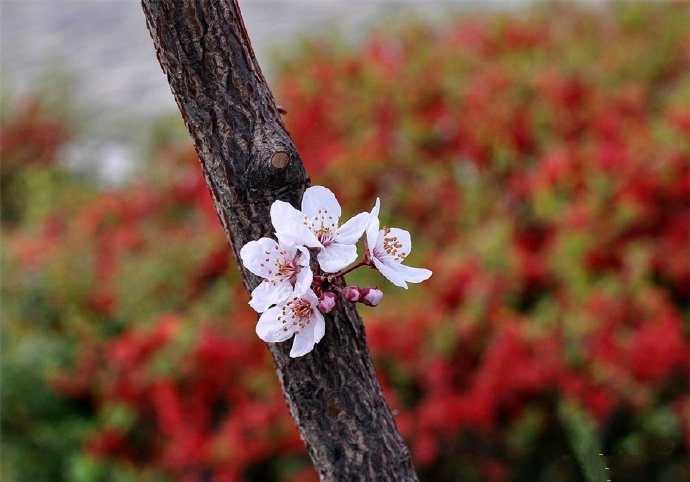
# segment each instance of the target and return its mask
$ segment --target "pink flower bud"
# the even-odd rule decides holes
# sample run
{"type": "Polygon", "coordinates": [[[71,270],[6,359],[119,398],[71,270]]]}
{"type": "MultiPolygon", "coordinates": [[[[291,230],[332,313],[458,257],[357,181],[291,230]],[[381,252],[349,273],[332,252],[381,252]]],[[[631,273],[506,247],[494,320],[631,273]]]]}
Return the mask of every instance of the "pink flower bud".
{"type": "Polygon", "coordinates": [[[336,307],[337,303],[337,298],[335,294],[331,292],[323,292],[319,299],[318,308],[320,312],[325,314],[330,312],[336,307]]]}
{"type": "Polygon", "coordinates": [[[381,301],[383,297],[383,294],[381,290],[374,288],[364,288],[360,289],[360,293],[361,297],[360,301],[366,305],[374,307],[378,305],[381,301]]]}
{"type": "Polygon", "coordinates": [[[354,286],[347,286],[340,292],[346,300],[352,302],[356,302],[360,300],[361,296],[359,287],[354,286]]]}

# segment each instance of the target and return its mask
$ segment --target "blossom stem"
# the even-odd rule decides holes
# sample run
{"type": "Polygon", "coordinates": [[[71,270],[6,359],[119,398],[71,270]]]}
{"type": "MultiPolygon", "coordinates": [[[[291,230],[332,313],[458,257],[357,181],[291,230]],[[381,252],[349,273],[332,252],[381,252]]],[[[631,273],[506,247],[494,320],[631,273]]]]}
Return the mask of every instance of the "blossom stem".
{"type": "Polygon", "coordinates": [[[365,266],[369,264],[369,261],[366,256],[362,260],[355,264],[345,269],[333,274],[326,276],[327,280],[331,283],[336,279],[343,276],[348,273],[362,266],[365,266]]]}

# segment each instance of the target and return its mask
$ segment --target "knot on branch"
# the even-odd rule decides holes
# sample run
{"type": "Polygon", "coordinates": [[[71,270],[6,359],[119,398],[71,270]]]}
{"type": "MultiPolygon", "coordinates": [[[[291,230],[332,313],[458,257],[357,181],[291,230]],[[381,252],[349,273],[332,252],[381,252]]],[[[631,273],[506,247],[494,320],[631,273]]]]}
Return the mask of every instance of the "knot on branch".
{"type": "Polygon", "coordinates": [[[285,168],[289,160],[289,155],[283,151],[279,151],[274,154],[271,158],[271,164],[274,169],[281,169],[285,168]]]}
{"type": "Polygon", "coordinates": [[[291,142],[282,143],[273,141],[259,144],[255,144],[255,148],[247,167],[246,174],[246,185],[249,191],[276,191],[277,189],[290,191],[296,189],[300,194],[308,184],[308,179],[301,160],[296,150],[291,142]]]}

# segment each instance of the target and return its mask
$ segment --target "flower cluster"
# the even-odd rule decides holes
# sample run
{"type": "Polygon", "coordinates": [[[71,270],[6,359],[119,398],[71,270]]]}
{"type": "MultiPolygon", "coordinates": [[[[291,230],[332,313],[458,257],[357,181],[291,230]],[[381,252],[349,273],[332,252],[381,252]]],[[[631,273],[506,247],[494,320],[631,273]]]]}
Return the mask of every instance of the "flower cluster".
{"type": "Polygon", "coordinates": [[[411,250],[410,232],[397,228],[380,227],[379,219],[380,201],[378,197],[371,213],[362,212],[340,225],[341,207],[332,191],[322,186],[312,186],[305,191],[300,211],[286,202],[278,200],[273,203],[270,213],[277,241],[267,237],[247,243],[241,250],[240,256],[246,269],[263,279],[253,291],[249,305],[261,314],[256,329],[257,335],[266,342],[282,342],[294,336],[290,357],[299,357],[309,353],[325,334],[325,322],[323,314],[331,312],[337,305],[337,292],[348,302],[360,302],[369,306],[378,306],[384,294],[378,289],[369,287],[344,286],[343,276],[358,267],[367,266],[377,270],[393,284],[407,289],[407,282],[417,283],[427,279],[433,274],[430,270],[402,265],[411,250]],[[364,259],[353,265],[357,257],[356,244],[366,231],[364,259]],[[315,274],[310,268],[311,253],[315,253],[318,266],[315,274]]]}

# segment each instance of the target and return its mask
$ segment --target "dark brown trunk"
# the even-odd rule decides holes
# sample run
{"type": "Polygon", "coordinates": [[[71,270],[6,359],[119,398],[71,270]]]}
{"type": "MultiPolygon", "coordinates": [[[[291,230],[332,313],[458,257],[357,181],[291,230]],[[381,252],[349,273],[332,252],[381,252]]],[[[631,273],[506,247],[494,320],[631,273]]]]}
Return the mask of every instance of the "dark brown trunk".
{"type": "MultiPolygon", "coordinates": [[[[219,217],[236,258],[245,242],[272,235],[269,210],[273,200],[280,199],[297,206],[309,180],[254,56],[236,0],[141,0],[158,58],[195,145],[219,217]]],[[[353,306],[341,301],[337,312],[326,316],[326,335],[312,352],[298,359],[289,359],[290,342],[269,345],[288,406],[320,477],[325,481],[417,481],[408,450],[398,432],[375,375],[366,342],[362,321],[353,306]]],[[[251,291],[260,280],[242,267],[243,284],[251,291]]]]}

